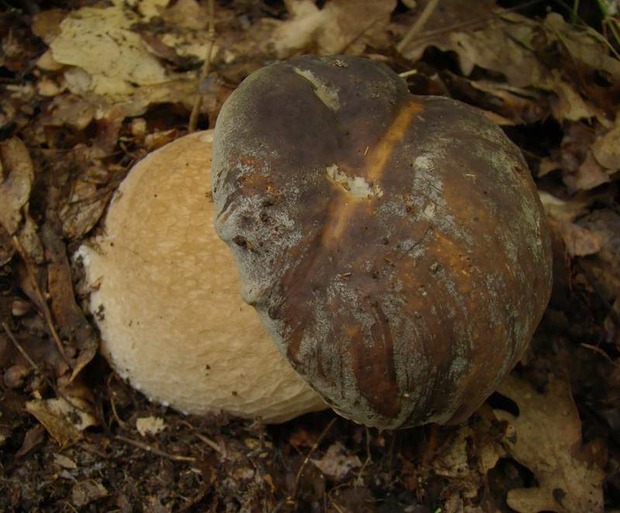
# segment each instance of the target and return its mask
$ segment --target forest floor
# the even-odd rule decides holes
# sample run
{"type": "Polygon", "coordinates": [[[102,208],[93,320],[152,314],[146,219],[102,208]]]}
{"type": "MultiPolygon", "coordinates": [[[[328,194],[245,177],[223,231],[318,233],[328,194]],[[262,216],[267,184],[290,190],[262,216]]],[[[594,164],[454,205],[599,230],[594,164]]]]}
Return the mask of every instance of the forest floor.
{"type": "Polygon", "coordinates": [[[0,4],[0,274],[0,511],[5,512],[345,512],[620,512],[620,79],[618,3],[469,0],[439,2],[423,25],[411,30],[429,2],[382,0],[217,1],[215,7],[215,44],[209,75],[199,80],[209,41],[207,4],[193,0],[73,1],[3,0],[0,4]],[[430,426],[398,431],[367,429],[327,412],[306,415],[279,426],[219,416],[186,416],[150,402],[123,382],[100,355],[94,320],[82,310],[73,290],[78,277],[69,262],[80,244],[99,231],[108,203],[130,167],[151,151],[185,134],[197,93],[202,95],[198,129],[213,127],[222,103],[247,75],[265,65],[303,53],[361,55],[387,64],[406,80],[412,93],[449,96],[475,106],[498,123],[525,154],[553,231],[554,285],[551,301],[528,352],[498,391],[463,426],[430,426]],[[146,422],[164,429],[137,429],[146,422]]]}

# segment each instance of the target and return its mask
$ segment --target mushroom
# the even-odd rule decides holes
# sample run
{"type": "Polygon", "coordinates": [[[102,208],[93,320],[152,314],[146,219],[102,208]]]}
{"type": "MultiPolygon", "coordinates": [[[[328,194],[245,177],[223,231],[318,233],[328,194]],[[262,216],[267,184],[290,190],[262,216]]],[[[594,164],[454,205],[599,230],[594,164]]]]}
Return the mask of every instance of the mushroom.
{"type": "Polygon", "coordinates": [[[282,422],[307,412],[323,409],[326,404],[297,375],[271,342],[253,309],[242,302],[239,296],[240,284],[231,252],[215,233],[213,225],[214,213],[210,190],[212,130],[182,137],[147,156],[135,166],[121,184],[109,207],[103,233],[79,249],[90,291],[90,307],[102,336],[102,351],[117,372],[151,399],[181,411],[196,414],[221,411],[245,418],[259,417],[267,423],[282,422]]]}
{"type": "Polygon", "coordinates": [[[495,124],[473,108],[448,98],[411,96],[404,81],[383,64],[348,56],[302,57],[263,68],[250,76],[233,92],[222,109],[215,128],[213,180],[217,232],[233,251],[242,279],[244,300],[254,307],[279,348],[305,380],[340,414],[365,425],[387,428],[407,427],[431,422],[452,423],[463,421],[484,401],[521,358],[546,307],[551,288],[551,243],[535,185],[520,151],[495,124]]]}

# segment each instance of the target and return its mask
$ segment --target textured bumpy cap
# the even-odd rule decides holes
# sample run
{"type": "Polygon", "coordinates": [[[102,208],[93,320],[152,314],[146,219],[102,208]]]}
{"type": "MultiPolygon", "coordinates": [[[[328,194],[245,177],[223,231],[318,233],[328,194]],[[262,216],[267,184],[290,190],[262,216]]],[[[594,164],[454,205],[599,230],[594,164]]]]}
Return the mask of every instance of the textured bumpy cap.
{"type": "Polygon", "coordinates": [[[304,383],[274,346],[253,309],[239,298],[240,283],[231,252],[217,236],[213,227],[214,213],[210,190],[210,171],[213,130],[183,137],[149,155],[132,169],[114,197],[105,221],[105,233],[81,248],[87,282],[91,286],[90,306],[101,332],[103,352],[117,372],[150,398],[185,412],[197,414],[222,411],[247,418],[261,417],[265,422],[282,422],[304,413],[323,409],[325,405],[318,395],[304,383]]]}
{"type": "Polygon", "coordinates": [[[411,96],[404,82],[386,66],[359,57],[302,57],[263,68],[246,79],[227,101],[217,121],[214,145],[213,187],[218,235],[232,248],[242,276],[244,299],[256,308],[268,330],[299,373],[341,414],[365,425],[395,428],[434,422],[458,422],[471,414],[522,356],[547,304],[551,285],[550,241],[536,189],[520,151],[496,125],[472,108],[447,98],[411,96]]]}

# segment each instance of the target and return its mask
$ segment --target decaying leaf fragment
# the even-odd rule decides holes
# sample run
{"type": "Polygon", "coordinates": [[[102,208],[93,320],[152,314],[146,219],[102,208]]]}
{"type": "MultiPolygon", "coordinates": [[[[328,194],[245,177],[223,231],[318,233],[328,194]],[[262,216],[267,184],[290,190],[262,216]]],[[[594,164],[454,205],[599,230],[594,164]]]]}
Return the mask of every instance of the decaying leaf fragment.
{"type": "Polygon", "coordinates": [[[66,247],[63,241],[50,225],[46,224],[42,229],[42,238],[45,245],[47,259],[49,263],[47,268],[48,288],[51,310],[60,332],[64,339],[77,347],[78,354],[74,362],[70,379],[74,380],[95,355],[99,345],[97,337],[92,327],[87,320],[83,312],[76,303],[72,285],[71,271],[66,252],[66,247]]]}
{"type": "Polygon", "coordinates": [[[590,274],[590,279],[596,282],[598,290],[610,304],[619,303],[615,306],[620,306],[620,214],[611,209],[599,209],[581,218],[577,222],[580,227],[589,231],[601,239],[602,243],[601,250],[594,256],[580,260],[579,265],[590,274]]]}
{"type": "Polygon", "coordinates": [[[581,424],[578,412],[571,396],[569,385],[554,378],[550,379],[546,393],[539,394],[523,381],[511,375],[499,388],[500,393],[516,402],[520,412],[518,418],[503,410],[494,410],[496,418],[509,422],[514,427],[514,435],[505,440],[506,448],[514,458],[533,472],[538,482],[539,487],[510,490],[507,498],[508,506],[521,513],[537,513],[543,511],[562,513],[586,512],[595,513],[603,511],[603,500],[602,481],[606,474],[595,464],[589,462],[581,440],[581,424]]]}
{"type": "Polygon", "coordinates": [[[454,51],[458,57],[461,69],[464,75],[469,76],[476,66],[505,75],[508,83],[518,87],[525,87],[541,81],[548,73],[531,49],[531,42],[537,24],[526,17],[513,13],[498,16],[492,10],[492,6],[487,3],[482,7],[478,1],[467,1],[463,7],[462,2],[450,2],[443,11],[437,8],[425,26],[425,31],[404,48],[403,55],[408,58],[414,60],[421,58],[426,48],[433,46],[445,51],[454,51]]]}
{"type": "Polygon", "coordinates": [[[74,443],[80,440],[82,436],[82,431],[88,427],[96,425],[97,421],[92,412],[92,408],[89,403],[84,400],[77,397],[71,397],[71,402],[64,398],[60,397],[51,399],[30,401],[26,403],[26,411],[35,417],[45,428],[61,447],[65,447],[74,443]]]}
{"type": "Polygon", "coordinates": [[[384,38],[390,15],[396,6],[396,0],[384,0],[380,2],[373,0],[331,0],[321,9],[311,0],[287,0],[286,4],[291,18],[280,25],[274,33],[273,42],[278,58],[285,58],[301,51],[311,51],[321,54],[334,54],[346,52],[359,55],[369,42],[384,38]]]}
{"type": "Polygon", "coordinates": [[[34,175],[33,165],[26,146],[20,139],[14,137],[5,141],[0,142],[0,222],[10,235],[15,235],[19,228],[23,218],[22,209],[28,203],[34,175]]]}
{"type": "Polygon", "coordinates": [[[454,491],[459,498],[470,499],[477,497],[486,482],[488,473],[506,453],[499,440],[494,438],[490,435],[491,429],[488,421],[484,420],[476,425],[472,426],[465,425],[460,427],[453,438],[443,444],[431,463],[434,474],[449,478],[449,484],[444,494],[450,497],[454,491]]]}
{"type": "Polygon", "coordinates": [[[362,463],[358,456],[349,453],[344,445],[339,442],[334,442],[327,450],[321,459],[312,459],[313,464],[320,469],[323,474],[328,477],[337,481],[341,481],[350,475],[354,471],[362,467],[362,463]]]}
{"type": "Polygon", "coordinates": [[[562,200],[544,191],[539,191],[539,196],[552,227],[560,234],[568,252],[572,256],[584,256],[596,254],[600,251],[603,241],[601,235],[591,231],[574,222],[574,220],[587,212],[588,200],[578,198],[568,201],[562,200]]]}
{"type": "Polygon", "coordinates": [[[53,59],[58,63],[70,66],[65,73],[65,78],[71,91],[78,94],[87,92],[114,97],[120,97],[132,93],[138,86],[159,84],[169,80],[165,68],[144,46],[139,35],[131,30],[131,25],[141,19],[120,4],[105,8],[97,8],[85,7],[69,14],[60,24],[60,33],[49,42],[53,59]]]}
{"type": "Polygon", "coordinates": [[[620,171],[620,115],[616,122],[616,126],[608,132],[597,139],[595,143],[592,146],[592,153],[597,162],[604,167],[611,173],[620,171]]]}

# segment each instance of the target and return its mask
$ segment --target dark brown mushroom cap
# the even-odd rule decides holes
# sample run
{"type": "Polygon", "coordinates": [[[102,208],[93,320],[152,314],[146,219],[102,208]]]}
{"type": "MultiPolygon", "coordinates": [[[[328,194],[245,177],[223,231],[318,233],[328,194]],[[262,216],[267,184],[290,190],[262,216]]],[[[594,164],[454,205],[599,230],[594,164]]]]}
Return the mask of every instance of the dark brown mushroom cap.
{"type": "Polygon", "coordinates": [[[545,309],[551,286],[551,258],[549,237],[536,189],[522,155],[497,126],[468,106],[446,98],[411,96],[402,80],[387,67],[358,57],[303,57],[264,68],[248,77],[227,101],[217,121],[214,147],[213,180],[217,233],[233,250],[242,278],[244,300],[255,306],[271,335],[299,373],[341,414],[365,425],[394,428],[432,422],[458,422],[472,413],[520,359],[545,309]]]}

